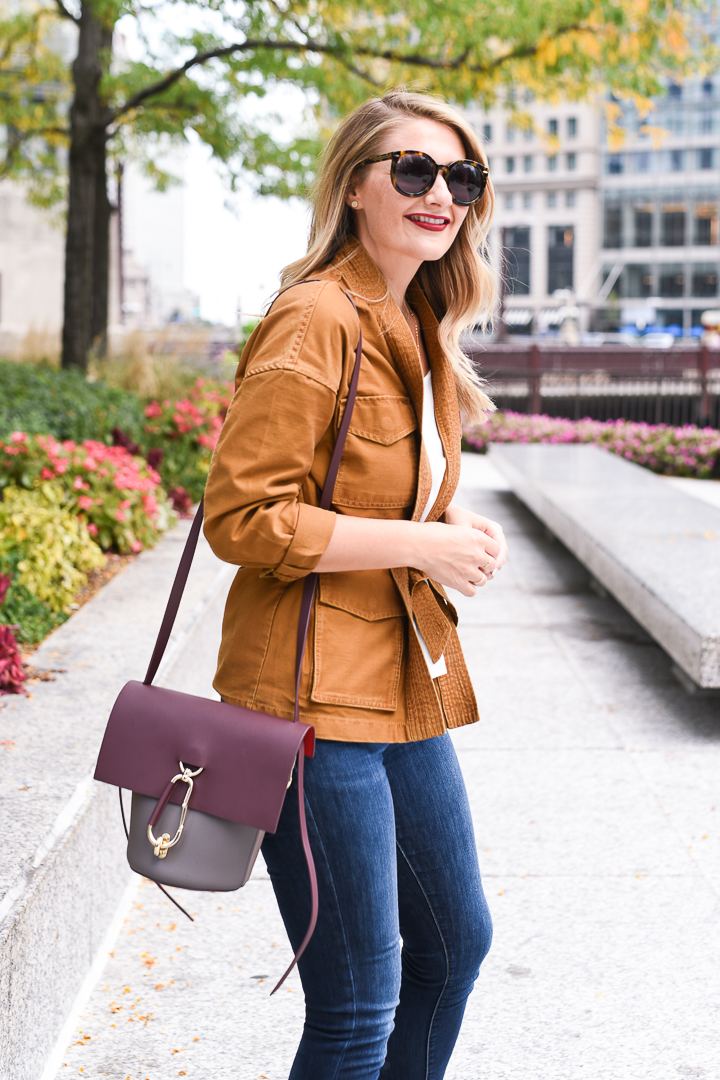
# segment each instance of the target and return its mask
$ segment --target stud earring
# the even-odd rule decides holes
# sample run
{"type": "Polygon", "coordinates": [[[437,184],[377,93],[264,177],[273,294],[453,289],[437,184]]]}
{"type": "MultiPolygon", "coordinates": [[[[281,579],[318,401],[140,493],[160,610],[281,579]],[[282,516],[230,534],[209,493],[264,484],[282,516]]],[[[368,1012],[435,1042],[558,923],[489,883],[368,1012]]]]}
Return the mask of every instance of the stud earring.
{"type": "Polygon", "coordinates": [[[357,209],[359,204],[358,203],[357,201],[353,201],[351,204],[352,208],[357,209]]]}

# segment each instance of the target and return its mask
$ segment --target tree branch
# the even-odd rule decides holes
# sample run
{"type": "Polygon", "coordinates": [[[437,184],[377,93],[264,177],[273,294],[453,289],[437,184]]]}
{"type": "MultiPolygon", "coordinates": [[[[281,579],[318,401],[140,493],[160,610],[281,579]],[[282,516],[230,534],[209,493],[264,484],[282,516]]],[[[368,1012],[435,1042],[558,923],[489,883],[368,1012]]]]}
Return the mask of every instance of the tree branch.
{"type": "MultiPolygon", "coordinates": [[[[527,58],[536,54],[540,43],[520,47],[496,59],[489,64],[475,65],[467,64],[470,47],[454,58],[442,59],[416,54],[404,54],[395,50],[377,50],[362,48],[345,50],[337,45],[325,45],[310,37],[303,42],[268,39],[252,39],[196,54],[185,63],[154,83],[137,92],[116,108],[107,112],[105,119],[106,126],[114,122],[125,113],[138,107],[172,86],[194,67],[203,65],[211,60],[258,49],[277,50],[288,52],[313,52],[332,56],[349,70],[374,86],[380,85],[374,78],[354,65],[350,56],[384,60],[395,63],[450,72],[464,66],[472,73],[487,72],[513,60],[527,58]]],[[[554,33],[555,36],[582,29],[582,23],[558,28],[554,33]]]]}
{"type": "Polygon", "coordinates": [[[80,20],[78,16],[73,15],[65,5],[63,0],[54,0],[59,13],[62,17],[70,20],[79,25],[80,20]]]}

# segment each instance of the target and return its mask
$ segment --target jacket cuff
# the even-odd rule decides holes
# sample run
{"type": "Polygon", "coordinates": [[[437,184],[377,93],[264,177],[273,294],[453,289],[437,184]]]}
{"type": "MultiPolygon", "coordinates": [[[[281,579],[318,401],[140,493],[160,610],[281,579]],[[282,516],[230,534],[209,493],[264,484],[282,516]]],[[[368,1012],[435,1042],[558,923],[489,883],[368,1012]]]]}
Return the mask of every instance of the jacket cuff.
{"type": "Polygon", "coordinates": [[[291,582],[305,576],[312,571],[329,544],[335,525],[337,513],[304,503],[299,503],[297,520],[294,535],[281,563],[271,573],[280,581],[291,582]]]}

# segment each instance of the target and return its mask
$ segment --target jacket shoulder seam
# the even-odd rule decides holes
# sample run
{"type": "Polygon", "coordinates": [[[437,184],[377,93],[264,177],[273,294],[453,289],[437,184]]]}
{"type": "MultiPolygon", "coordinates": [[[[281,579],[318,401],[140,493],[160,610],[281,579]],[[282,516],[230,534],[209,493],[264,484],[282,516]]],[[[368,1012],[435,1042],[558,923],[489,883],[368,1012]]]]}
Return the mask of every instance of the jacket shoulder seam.
{"type": "Polygon", "coordinates": [[[320,385],[329,390],[336,395],[339,387],[324,379],[315,370],[307,369],[304,365],[287,358],[282,360],[273,360],[253,368],[243,377],[243,381],[247,381],[255,376],[276,370],[284,371],[301,376],[320,385]]]}

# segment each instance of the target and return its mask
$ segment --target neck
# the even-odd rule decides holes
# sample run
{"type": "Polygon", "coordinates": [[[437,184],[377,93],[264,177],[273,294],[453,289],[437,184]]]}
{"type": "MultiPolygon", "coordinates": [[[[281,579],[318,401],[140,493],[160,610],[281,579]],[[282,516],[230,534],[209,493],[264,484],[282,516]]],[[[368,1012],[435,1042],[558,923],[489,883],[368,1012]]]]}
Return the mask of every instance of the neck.
{"type": "Polygon", "coordinates": [[[383,275],[387,283],[390,294],[401,309],[406,308],[405,295],[410,284],[423,261],[396,252],[377,245],[359,221],[356,235],[383,275]]]}

